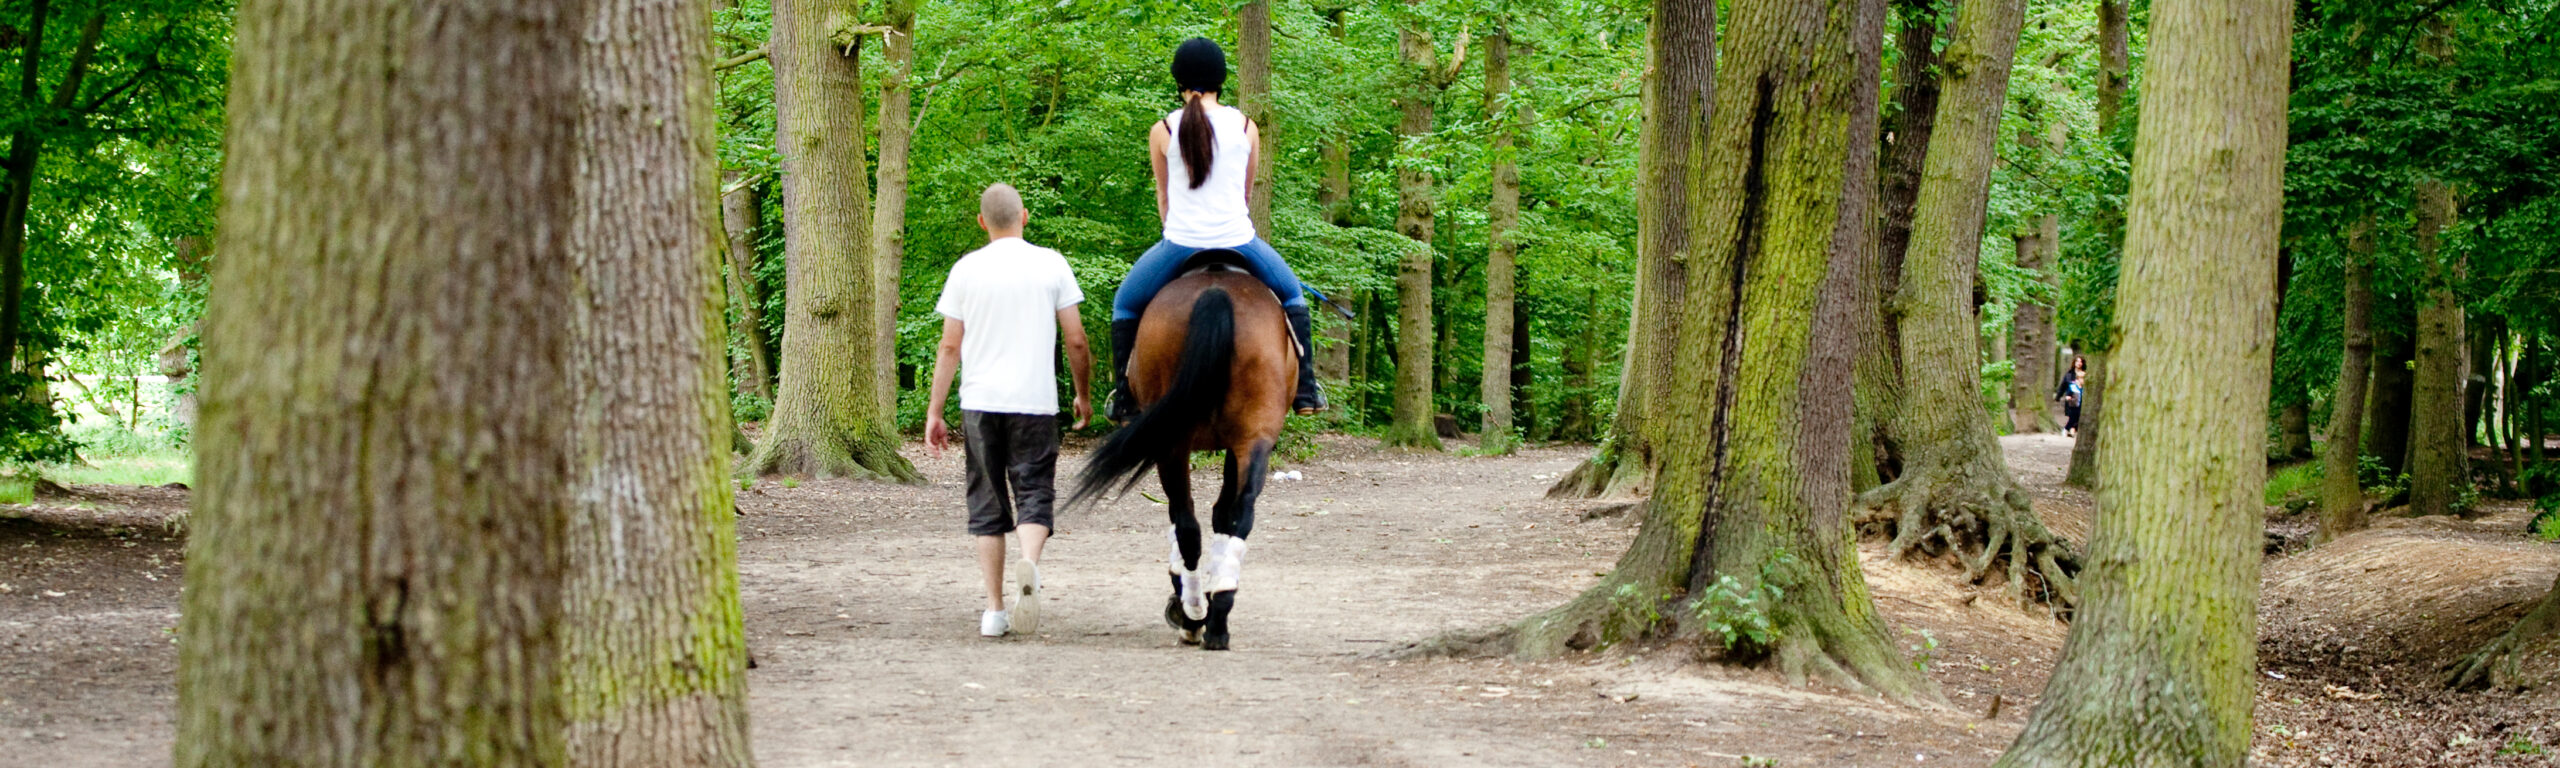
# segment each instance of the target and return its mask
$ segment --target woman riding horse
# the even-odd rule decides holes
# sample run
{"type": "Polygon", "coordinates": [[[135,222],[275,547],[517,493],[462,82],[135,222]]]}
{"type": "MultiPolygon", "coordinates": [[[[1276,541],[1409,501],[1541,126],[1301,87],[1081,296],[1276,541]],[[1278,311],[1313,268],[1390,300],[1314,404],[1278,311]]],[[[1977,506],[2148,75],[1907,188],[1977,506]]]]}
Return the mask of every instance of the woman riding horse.
{"type": "MultiPolygon", "coordinates": [[[[1213,248],[1234,251],[1280,302],[1299,351],[1311,350],[1311,319],[1305,293],[1293,271],[1257,232],[1249,214],[1247,198],[1259,145],[1258,127],[1238,110],[1217,102],[1227,72],[1222,49],[1206,38],[1193,38],[1178,46],[1171,67],[1185,105],[1152,126],[1149,139],[1163,239],[1139,257],[1115,295],[1111,332],[1117,386],[1110,401],[1109,415],[1115,422],[1128,422],[1139,410],[1129,391],[1128,361],[1135,344],[1141,314],[1158,293],[1182,272],[1195,253],[1213,248]]],[[[1304,416],[1326,408],[1313,376],[1312,355],[1301,353],[1292,407],[1304,416]]]]}

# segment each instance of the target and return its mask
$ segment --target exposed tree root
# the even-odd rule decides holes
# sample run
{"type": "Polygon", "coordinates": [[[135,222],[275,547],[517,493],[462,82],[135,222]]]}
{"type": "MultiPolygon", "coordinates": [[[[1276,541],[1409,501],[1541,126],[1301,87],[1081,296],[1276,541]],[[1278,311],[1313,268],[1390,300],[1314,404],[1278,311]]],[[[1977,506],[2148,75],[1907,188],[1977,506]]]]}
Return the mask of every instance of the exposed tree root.
{"type": "Polygon", "coordinates": [[[1639,497],[1647,495],[1651,489],[1651,473],[1645,462],[1614,446],[1604,446],[1557,481],[1546,493],[1548,499],[1639,497]]]}
{"type": "Polygon", "coordinates": [[[739,471],[743,475],[787,475],[821,477],[843,477],[884,482],[922,484],[923,476],[885,440],[864,440],[846,436],[808,436],[768,433],[739,471]]]}
{"type": "Polygon", "coordinates": [[[2455,690],[2523,688],[2518,657],[2524,647],[2536,640],[2560,631],[2560,582],[2555,582],[2554,588],[2525,616],[2506,632],[2474,652],[2446,666],[2444,684],[2455,690]]]}
{"type": "Polygon", "coordinates": [[[2033,511],[2030,498],[2002,473],[1956,473],[1916,466],[1894,481],[1860,494],[1855,517],[1861,531],[1891,537],[1890,558],[1952,553],[1962,563],[1968,583],[1981,584],[1996,565],[2007,573],[2007,593],[2023,605],[2044,604],[2065,615],[2079,604],[2075,578],[2081,567],[2080,556],[2070,543],[2049,531],[2033,511]]]}

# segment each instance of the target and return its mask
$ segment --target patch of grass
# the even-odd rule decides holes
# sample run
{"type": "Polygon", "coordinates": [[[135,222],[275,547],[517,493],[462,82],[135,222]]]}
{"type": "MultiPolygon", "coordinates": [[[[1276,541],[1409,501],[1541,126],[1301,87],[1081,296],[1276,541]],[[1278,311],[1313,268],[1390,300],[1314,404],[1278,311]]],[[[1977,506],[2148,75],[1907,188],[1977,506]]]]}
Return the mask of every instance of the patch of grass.
{"type": "Polygon", "coordinates": [[[2517,737],[2512,739],[2500,748],[2498,755],[2539,755],[2546,754],[2546,749],[2538,743],[2523,737],[2517,737]]]}
{"type": "Polygon", "coordinates": [[[787,489],[795,489],[799,487],[800,481],[796,476],[784,475],[781,481],[782,486],[787,489]]]}
{"type": "Polygon", "coordinates": [[[0,476],[0,504],[22,504],[31,503],[33,499],[33,482],[31,478],[15,476],[0,476]]]}
{"type": "Polygon", "coordinates": [[[38,466],[35,470],[38,475],[55,482],[66,484],[152,486],[180,483],[192,484],[192,457],[182,451],[163,450],[134,455],[92,458],[87,466],[74,464],[38,466]]]}
{"type": "Polygon", "coordinates": [[[2265,488],[2265,503],[2270,506],[2283,505],[2298,495],[2305,497],[2316,496],[2321,482],[2321,462],[2309,461],[2292,465],[2270,473],[2267,478],[2265,488]]]}

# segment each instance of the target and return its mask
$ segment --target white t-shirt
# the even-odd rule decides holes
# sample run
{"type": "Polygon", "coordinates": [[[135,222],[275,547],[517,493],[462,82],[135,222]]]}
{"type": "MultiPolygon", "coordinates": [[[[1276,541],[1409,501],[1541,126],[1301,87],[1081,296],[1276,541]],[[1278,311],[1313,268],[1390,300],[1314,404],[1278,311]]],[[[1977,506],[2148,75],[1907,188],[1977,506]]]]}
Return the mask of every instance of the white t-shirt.
{"type": "Polygon", "coordinates": [[[1166,175],[1167,201],[1162,233],[1164,239],[1178,245],[1196,248],[1229,248],[1244,245],[1258,236],[1247,207],[1246,175],[1253,145],[1246,133],[1246,117],[1235,107],[1221,105],[1204,110],[1212,129],[1214,151],[1208,176],[1199,188],[1191,188],[1190,175],[1181,153],[1182,111],[1173,112],[1164,123],[1173,135],[1166,152],[1166,175]]]}
{"type": "Polygon", "coordinates": [[[1060,412],[1054,365],[1058,326],[1055,311],[1078,305],[1084,298],[1068,263],[1059,252],[1015,238],[1002,238],[962,257],[950,270],[935,311],[963,323],[959,396],[962,409],[984,412],[1051,415],[1060,412]]]}

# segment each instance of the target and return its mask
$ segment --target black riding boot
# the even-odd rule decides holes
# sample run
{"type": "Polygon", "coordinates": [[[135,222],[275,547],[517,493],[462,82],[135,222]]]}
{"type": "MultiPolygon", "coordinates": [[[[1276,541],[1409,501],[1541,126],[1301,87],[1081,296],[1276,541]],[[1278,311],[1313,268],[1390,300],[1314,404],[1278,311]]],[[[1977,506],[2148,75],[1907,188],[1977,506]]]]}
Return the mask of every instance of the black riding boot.
{"type": "Polygon", "coordinates": [[[1289,325],[1299,349],[1299,363],[1298,378],[1293,408],[1302,415],[1326,410],[1327,405],[1319,390],[1313,367],[1312,344],[1312,321],[1308,306],[1284,306],[1289,325]]]}
{"type": "Polygon", "coordinates": [[[1111,336],[1115,385],[1107,404],[1107,416],[1115,423],[1126,423],[1134,419],[1139,413],[1139,408],[1129,387],[1128,363],[1135,345],[1139,323],[1136,319],[1114,319],[1111,323],[1111,336]]]}

